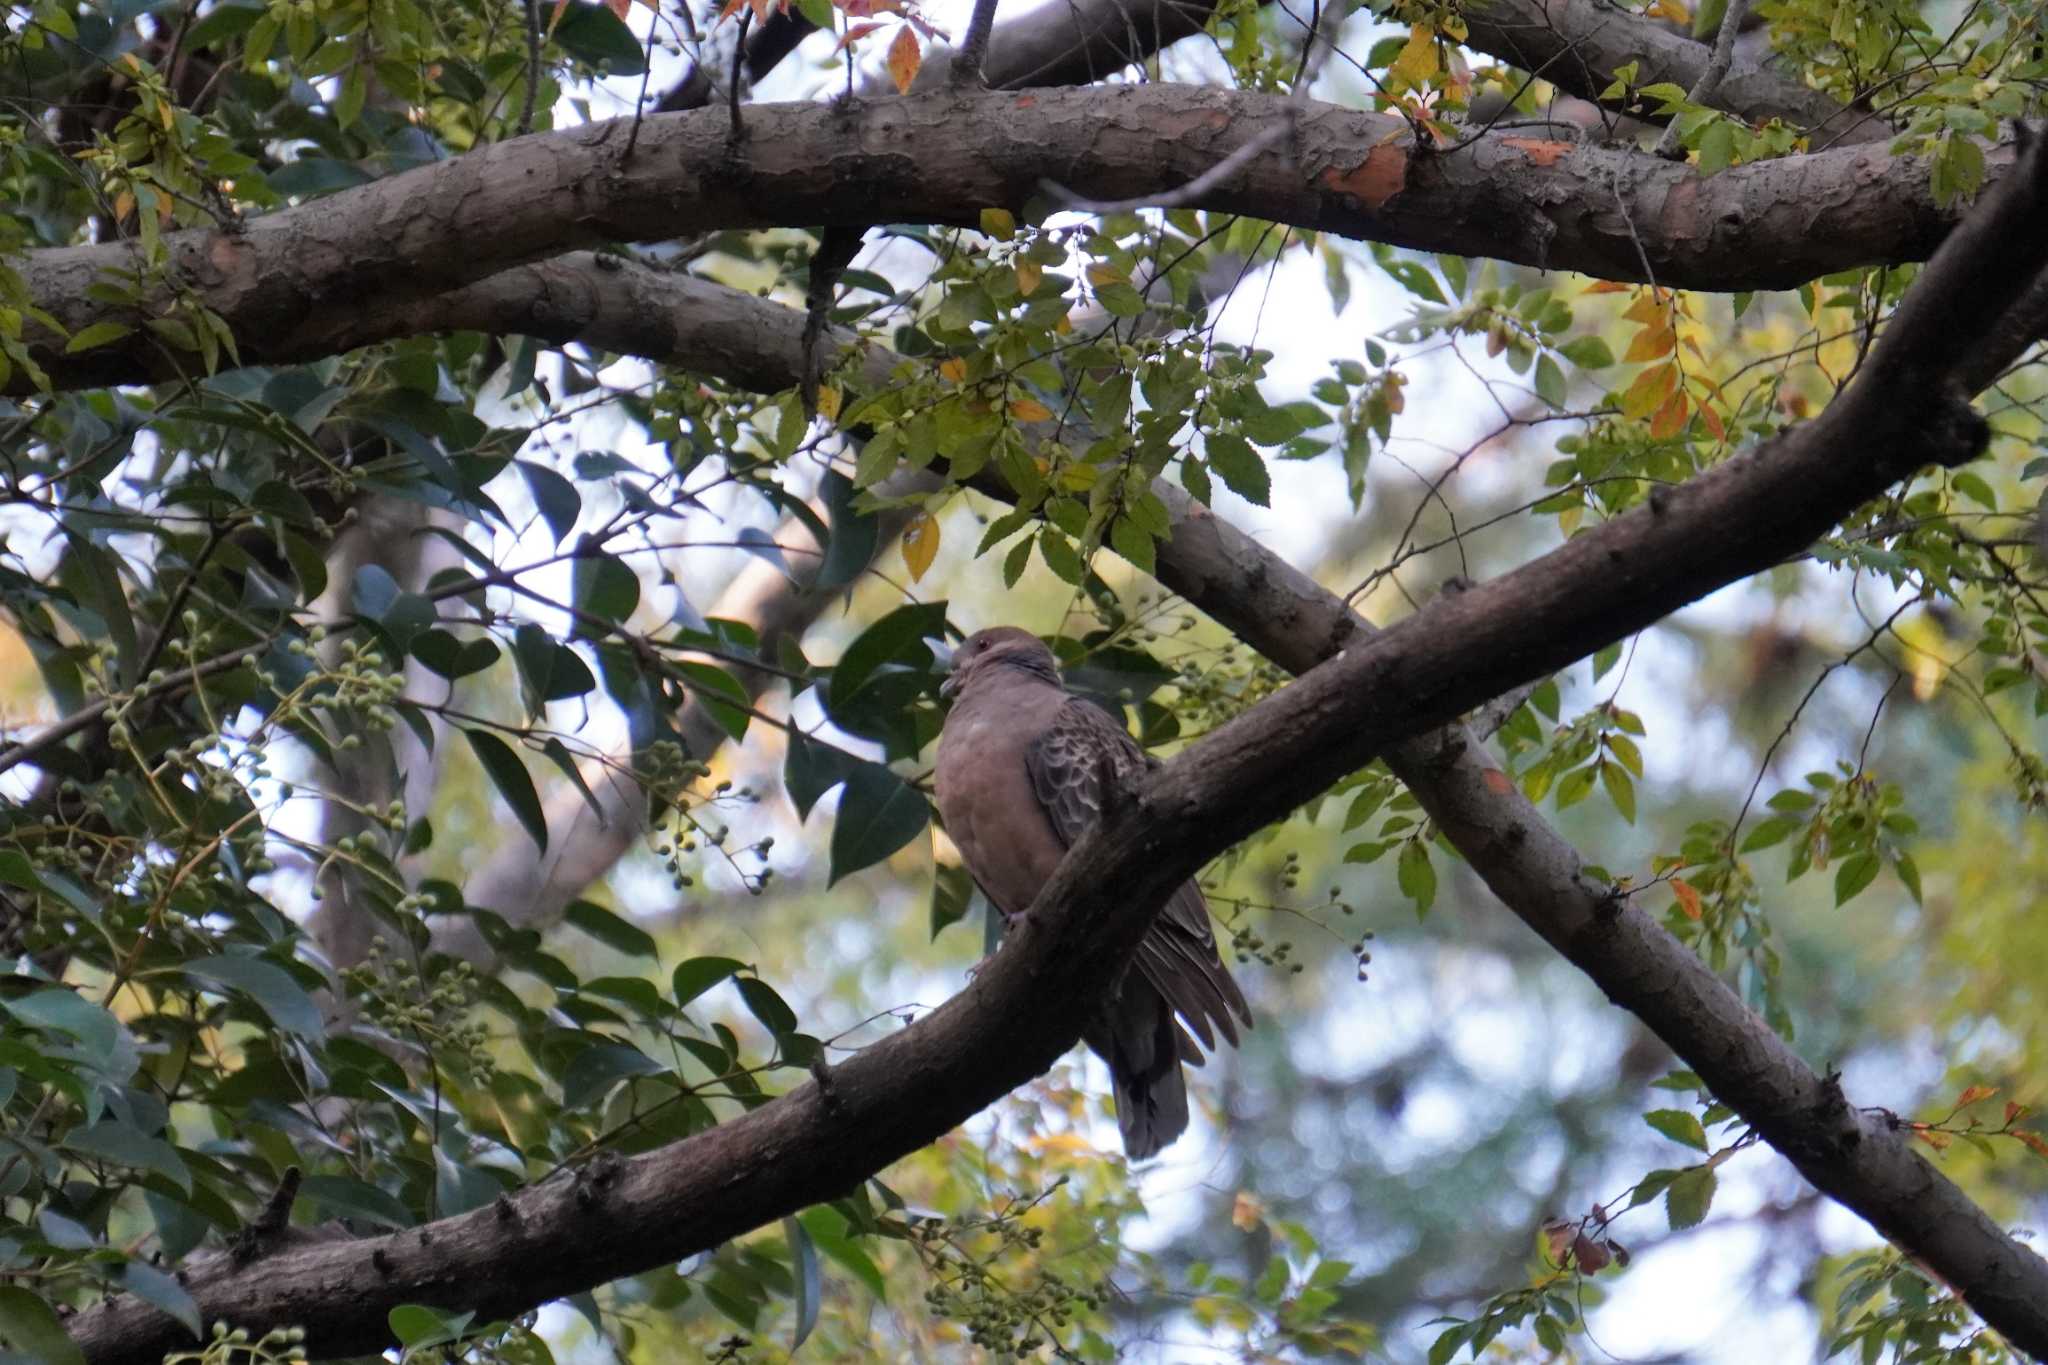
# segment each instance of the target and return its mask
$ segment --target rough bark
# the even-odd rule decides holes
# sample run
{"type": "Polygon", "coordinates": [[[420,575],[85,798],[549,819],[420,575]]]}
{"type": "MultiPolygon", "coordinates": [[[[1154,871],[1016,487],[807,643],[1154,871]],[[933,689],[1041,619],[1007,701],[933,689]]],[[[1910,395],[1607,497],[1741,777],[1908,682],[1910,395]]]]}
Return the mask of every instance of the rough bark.
{"type": "MultiPolygon", "coordinates": [[[[1666,81],[1692,91],[1712,56],[1710,47],[1615,6],[1592,0],[1480,0],[1461,10],[1469,29],[1468,45],[1541,76],[1574,96],[1620,108],[1616,102],[1600,100],[1618,68],[1635,61],[1638,86],[1666,81]]],[[[1738,53],[1732,67],[1706,98],[1706,106],[1733,113],[1754,124],[1776,118],[1809,131],[1814,147],[1882,141],[1893,135],[1889,125],[1871,113],[1844,107],[1822,92],[1807,87],[1757,55],[1738,53]]]]}
{"type": "MultiPolygon", "coordinates": [[[[1955,336],[1992,333],[2012,296],[1986,286],[2000,278],[2036,279],[2048,262],[2048,154],[2034,147],[2023,172],[1944,246],[1849,389],[1820,416],[1491,582],[1441,599],[1385,633],[1359,639],[1348,617],[1331,616],[1327,640],[1298,639],[1304,658],[1330,656],[1294,683],[1191,746],[1075,847],[1029,916],[963,992],[915,1024],[744,1117],[642,1157],[593,1163],[475,1212],[402,1234],[287,1253],[240,1271],[226,1257],[192,1269],[187,1282],[203,1313],[253,1327],[301,1323],[319,1357],[382,1347],[387,1309],[408,1300],[501,1315],[695,1251],[850,1187],[1044,1068],[1076,1038],[1085,1003],[1108,988],[1166,895],[1206,860],[1379,754],[1803,548],[1852,508],[1928,462],[1959,463],[1980,452],[1987,431],[1959,393],[1955,336]]],[[[1887,1118],[1850,1108],[1832,1079],[1817,1076],[1709,971],[1613,889],[1588,881],[1560,839],[1532,873],[1524,914],[1617,1000],[1637,1012],[1818,1186],[1849,1204],[1957,1289],[1984,1319],[2024,1351],[2048,1353],[2048,1263],[2007,1235],[1908,1145],[1887,1118]]],[[[1512,782],[1469,758],[1467,751],[1412,756],[1472,784],[1434,794],[1431,809],[1497,871],[1540,832],[1541,820],[1512,804],[1512,782]]],[[[80,1315],[72,1332],[93,1362],[154,1362],[183,1332],[161,1312],[123,1297],[80,1315]]],[[[1197,602],[1241,578],[1242,553],[1208,515],[1189,508],[1162,554],[1184,555],[1197,602]]],[[[1312,627],[1321,592],[1305,581],[1261,605],[1282,635],[1312,627]]]]}
{"type": "MultiPolygon", "coordinates": [[[[1196,206],[1405,246],[1692,289],[1774,289],[1858,265],[1925,259],[1957,216],[1934,205],[1924,162],[1863,146],[1738,166],[1710,178],[1638,150],[1492,135],[1450,154],[1418,147],[1396,119],[1272,96],[1176,86],[1111,86],[1017,94],[951,91],[854,106],[791,104],[749,107],[746,139],[734,141],[723,110],[648,117],[629,159],[625,121],[519,138],[254,220],[236,234],[196,228],[166,238],[174,270],[235,331],[243,363],[283,361],[344,351],[381,335],[365,324],[512,266],[584,245],[665,239],[709,228],[914,221],[973,223],[989,205],[1026,211],[1048,179],[1086,200],[1119,200],[1177,190],[1257,138],[1285,142],[1196,199],[1196,206]]],[[[106,270],[133,266],[133,243],[30,252],[20,267],[32,297],[72,331],[110,315],[86,290],[106,270]]],[[[164,377],[178,367],[146,330],[78,355],[42,354],[54,383],[71,388],[164,377]]],[[[1994,180],[2012,160],[2005,147],[1990,154],[1994,180]]]]}

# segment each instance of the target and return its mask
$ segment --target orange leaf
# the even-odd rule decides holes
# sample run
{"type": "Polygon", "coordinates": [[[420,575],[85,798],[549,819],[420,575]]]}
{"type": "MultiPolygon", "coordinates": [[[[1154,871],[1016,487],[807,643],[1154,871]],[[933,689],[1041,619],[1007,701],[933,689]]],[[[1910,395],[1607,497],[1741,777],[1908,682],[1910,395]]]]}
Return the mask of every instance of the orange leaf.
{"type": "Polygon", "coordinates": [[[1028,398],[1021,398],[1010,401],[1008,408],[1010,415],[1020,421],[1037,422],[1049,420],[1053,415],[1050,409],[1038,401],[1028,398]]]}
{"type": "Polygon", "coordinates": [[[1715,408],[1709,403],[1698,404],[1697,410],[1704,424],[1717,441],[1725,441],[1727,437],[1725,425],[1715,408]]]}
{"type": "Polygon", "coordinates": [[[551,15],[548,27],[548,34],[551,38],[568,5],[569,0],[557,0],[551,15]]]}
{"type": "Polygon", "coordinates": [[[1675,333],[1667,324],[1647,327],[1635,336],[1624,358],[1624,363],[1638,363],[1650,361],[1667,354],[1674,348],[1676,341],[1675,333]]]}
{"type": "Polygon", "coordinates": [[[928,511],[919,511],[902,533],[902,548],[905,562],[913,582],[920,580],[931,566],[940,545],[941,534],[939,525],[928,511]]]}
{"type": "Polygon", "coordinates": [[[1955,1108],[1963,1108],[1994,1096],[1997,1092],[1997,1087],[1979,1084],[1970,1086],[1961,1092],[1955,1102],[1955,1108]]]}
{"type": "Polygon", "coordinates": [[[2013,1130],[2012,1135],[2036,1153],[2044,1157],[2048,1157],[2048,1141],[2044,1141],[2040,1135],[2029,1130],[2013,1130]]]}
{"type": "Polygon", "coordinates": [[[839,39],[835,46],[834,51],[842,50],[883,26],[878,22],[867,22],[851,26],[839,39]]]}
{"type": "Polygon", "coordinates": [[[1259,1227],[1263,1221],[1264,1209],[1255,1196],[1241,1191],[1234,1197],[1231,1219],[1234,1226],[1241,1231],[1250,1232],[1259,1227]]]}
{"type": "Polygon", "coordinates": [[[1945,1150],[1951,1143],[1952,1139],[1948,1134],[1919,1125],[1915,1125],[1914,1135],[1938,1151],[1945,1150]]]}
{"type": "Polygon", "coordinates": [[[1654,439],[1669,439],[1680,434],[1684,429],[1689,409],[1689,402],[1684,392],[1676,392],[1659,409],[1650,422],[1650,433],[1654,439]]]}
{"type": "Polygon", "coordinates": [[[2029,1112],[2029,1107],[2014,1101],[2008,1101],[2004,1107],[2004,1122],[2008,1126],[2020,1117],[2029,1112]]]}
{"type": "Polygon", "coordinates": [[[938,369],[941,377],[953,383],[961,383],[965,381],[967,372],[964,360],[956,356],[940,362],[938,369]]]}
{"type": "Polygon", "coordinates": [[[605,5],[613,14],[617,18],[623,22],[626,18],[633,0],[605,0],[605,5]]]}
{"type": "Polygon", "coordinates": [[[1653,294],[1646,293],[1638,297],[1623,314],[1624,320],[1633,321],[1645,326],[1653,326],[1665,322],[1665,307],[1653,294]]]}
{"type": "Polygon", "coordinates": [[[1694,921],[1699,921],[1703,914],[1700,892],[1684,880],[1674,878],[1669,884],[1677,900],[1680,908],[1687,918],[1694,921]]]}
{"type": "Polygon", "coordinates": [[[1649,367],[1640,373],[1620,399],[1620,405],[1624,416],[1631,420],[1642,420],[1658,409],[1676,390],[1679,376],[1676,365],[1667,362],[1649,367]]]}
{"type": "Polygon", "coordinates": [[[889,74],[900,94],[907,94],[919,71],[922,60],[922,53],[915,32],[907,25],[900,26],[887,52],[887,67],[889,74]]]}
{"type": "Polygon", "coordinates": [[[1600,294],[1628,292],[1633,286],[1619,282],[1602,280],[1590,283],[1582,292],[1586,294],[1600,294]]]}

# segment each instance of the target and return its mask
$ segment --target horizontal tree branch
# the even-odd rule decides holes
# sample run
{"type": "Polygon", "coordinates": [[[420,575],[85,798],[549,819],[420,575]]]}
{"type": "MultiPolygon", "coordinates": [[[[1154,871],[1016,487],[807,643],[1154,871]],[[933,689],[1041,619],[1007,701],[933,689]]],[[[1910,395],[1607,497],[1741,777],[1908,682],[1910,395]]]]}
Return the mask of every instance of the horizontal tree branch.
{"type": "MultiPolygon", "coordinates": [[[[300,1323],[320,1357],[381,1348],[388,1308],[409,1301],[500,1316],[707,1248],[773,1218],[841,1193],[1052,1064],[1127,960],[1161,900],[1204,861],[1382,753],[1804,547],[1847,512],[1928,462],[1961,463],[1981,451],[1987,429],[1957,397],[1953,336],[1992,333],[2011,295],[1970,289],[1995,268],[2032,280],[2048,267],[2048,157],[2034,147],[2021,173],[1944,246],[1851,386],[1815,420],[1746,452],[1502,577],[1437,601],[1390,630],[1365,639],[1313,583],[1268,559],[1204,511],[1184,505],[1161,557],[1197,606],[1234,615],[1292,668],[1328,660],[1188,748],[1080,842],[1005,946],[960,994],[923,1019],[754,1112],[651,1154],[592,1163],[470,1213],[400,1234],[283,1253],[244,1270],[225,1256],[191,1268],[186,1280],[203,1313],[253,1328],[300,1323]]],[[[1911,1147],[1884,1116],[1859,1112],[1758,1021],[1717,978],[1615,889],[1592,882],[1503,776],[1454,743],[1400,759],[1424,778],[1425,803],[1495,888],[1618,1001],[1639,1014],[1817,1186],[1851,1206],[1958,1289],[1982,1317],[2024,1351],[2048,1353],[2048,1264],[2002,1231],[1911,1147]],[[1532,884],[1493,882],[1509,871],[1532,884]]],[[[141,1301],[122,1297],[80,1315],[72,1331],[93,1362],[155,1362],[183,1330],[141,1301]]]]}
{"type": "MultiPolygon", "coordinates": [[[[578,247],[724,228],[915,221],[973,223],[987,206],[1027,210],[1047,178],[1088,199],[1119,200],[1178,189],[1281,125],[1290,141],[1198,198],[1198,206],[1364,239],[1693,289],[1781,288],[1852,266],[1926,258],[1957,216],[1932,201],[1926,163],[1866,146],[1742,165],[1708,178],[1639,150],[1490,135],[1449,154],[1417,145],[1399,120],[1279,96],[1156,84],[1019,93],[945,91],[844,108],[814,103],[750,106],[737,141],[722,110],[647,117],[629,158],[625,120],[515,139],[253,220],[237,233],[191,228],[165,239],[178,280],[233,328],[244,364],[335,353],[377,338],[359,319],[383,316],[513,266],[578,247]]],[[[140,321],[93,300],[87,288],[109,271],[136,268],[138,245],[121,243],[33,251],[19,265],[32,298],[73,332],[95,321],[140,321]]],[[[58,386],[80,387],[167,377],[194,359],[169,355],[153,332],[146,330],[73,356],[45,343],[40,359],[58,386]]],[[[1992,151],[1993,178],[2012,160],[2009,148],[1992,151]]]]}

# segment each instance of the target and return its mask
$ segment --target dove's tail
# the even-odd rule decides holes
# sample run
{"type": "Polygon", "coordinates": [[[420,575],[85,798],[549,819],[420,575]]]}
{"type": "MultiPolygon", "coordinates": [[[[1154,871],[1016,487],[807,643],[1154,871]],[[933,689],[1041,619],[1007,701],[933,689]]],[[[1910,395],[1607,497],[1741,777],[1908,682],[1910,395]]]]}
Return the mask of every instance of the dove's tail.
{"type": "Polygon", "coordinates": [[[1181,1066],[1181,1032],[1171,1007],[1142,977],[1128,976],[1113,1008],[1114,1016],[1106,1038],[1089,1037],[1089,1043],[1109,1063],[1122,1142],[1127,1158],[1134,1161],[1154,1156],[1183,1133],[1189,1122],[1187,1093],[1181,1066]]]}

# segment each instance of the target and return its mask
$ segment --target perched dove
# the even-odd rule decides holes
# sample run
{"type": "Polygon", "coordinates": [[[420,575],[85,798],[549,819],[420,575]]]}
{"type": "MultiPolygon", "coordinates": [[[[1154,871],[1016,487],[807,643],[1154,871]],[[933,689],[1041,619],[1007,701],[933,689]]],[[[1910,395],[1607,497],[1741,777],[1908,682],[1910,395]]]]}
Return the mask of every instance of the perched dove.
{"type": "MultiPolygon", "coordinates": [[[[1107,797],[1133,789],[1149,765],[1145,754],[1106,711],[1064,689],[1049,647],[1017,627],[996,627],[973,634],[959,649],[943,692],[956,697],[937,750],[936,783],[939,812],[972,877],[1006,920],[1025,912],[1075,841],[1100,817],[1107,797]]],[[[1110,1067],[1124,1149],[1131,1160],[1152,1156],[1184,1132],[1189,1114],[1181,1062],[1199,1065],[1219,1034],[1234,1047],[1238,1041],[1235,1019],[1252,1024],[1246,1001],[1219,958],[1204,898],[1192,880],[1176,890],[1145,937],[1112,1002],[1083,1030],[1083,1039],[1110,1067]]]]}

